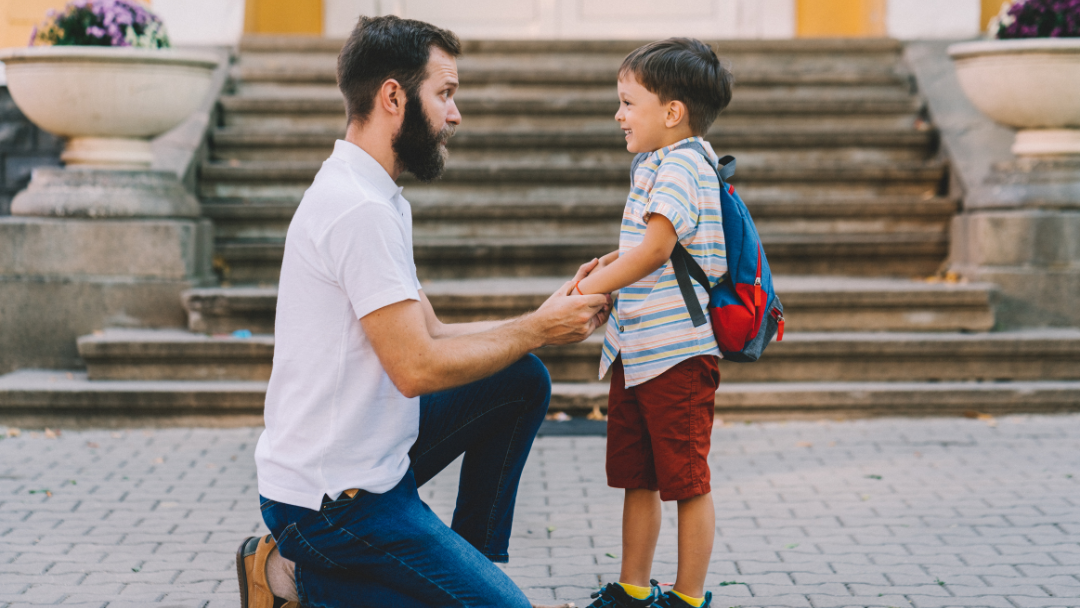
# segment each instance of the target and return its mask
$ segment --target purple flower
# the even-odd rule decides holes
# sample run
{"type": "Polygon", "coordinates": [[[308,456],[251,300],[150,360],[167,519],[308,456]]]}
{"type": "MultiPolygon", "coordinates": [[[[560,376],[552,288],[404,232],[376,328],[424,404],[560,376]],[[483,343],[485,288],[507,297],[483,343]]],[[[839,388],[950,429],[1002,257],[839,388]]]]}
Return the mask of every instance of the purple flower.
{"type": "Polygon", "coordinates": [[[46,22],[40,29],[36,29],[31,45],[40,40],[44,44],[126,46],[136,45],[157,48],[169,46],[164,27],[160,20],[136,0],[73,0],[61,11],[49,11],[51,22],[46,22]]]}
{"type": "Polygon", "coordinates": [[[1017,0],[1005,11],[1007,16],[999,27],[996,36],[1002,38],[1059,37],[1080,37],[1080,0],[1017,0]]]}

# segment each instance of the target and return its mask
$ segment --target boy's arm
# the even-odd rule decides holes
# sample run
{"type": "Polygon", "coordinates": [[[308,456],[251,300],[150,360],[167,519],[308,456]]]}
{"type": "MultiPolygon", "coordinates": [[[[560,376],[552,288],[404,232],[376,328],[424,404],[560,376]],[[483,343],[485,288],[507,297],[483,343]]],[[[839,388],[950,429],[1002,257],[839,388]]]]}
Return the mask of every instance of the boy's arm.
{"type": "Polygon", "coordinates": [[[643,241],[625,254],[599,269],[594,271],[578,283],[577,288],[584,294],[607,294],[632,284],[647,276],[659,268],[669,259],[678,239],[674,226],[668,218],[658,213],[652,213],[649,218],[643,241]]]}

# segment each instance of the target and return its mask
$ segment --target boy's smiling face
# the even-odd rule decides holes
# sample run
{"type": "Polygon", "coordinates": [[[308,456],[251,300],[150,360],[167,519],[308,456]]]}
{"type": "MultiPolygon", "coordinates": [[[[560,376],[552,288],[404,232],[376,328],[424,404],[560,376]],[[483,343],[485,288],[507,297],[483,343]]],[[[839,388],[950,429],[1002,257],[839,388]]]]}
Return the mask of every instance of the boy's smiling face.
{"type": "Polygon", "coordinates": [[[662,103],[659,97],[647,89],[640,83],[632,72],[626,72],[619,77],[617,85],[620,103],[619,111],[614,115],[625,135],[628,151],[636,153],[654,151],[694,135],[689,129],[685,104],[678,101],[662,103]]]}

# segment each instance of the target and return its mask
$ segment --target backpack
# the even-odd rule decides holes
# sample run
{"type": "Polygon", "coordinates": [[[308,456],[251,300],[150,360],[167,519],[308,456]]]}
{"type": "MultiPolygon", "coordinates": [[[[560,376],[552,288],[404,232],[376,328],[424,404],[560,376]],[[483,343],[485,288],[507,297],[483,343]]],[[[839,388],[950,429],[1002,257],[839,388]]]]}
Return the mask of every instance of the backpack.
{"type": "MultiPolygon", "coordinates": [[[[715,287],[711,285],[707,275],[688,251],[677,241],[671,257],[677,281],[694,326],[698,327],[708,322],[697,299],[691,279],[701,284],[709,295],[708,309],[715,338],[724,359],[735,362],[756,362],[774,336],[781,342],[784,329],[783,307],[774,289],[770,268],[757,231],[745,204],[732,186],[725,183],[734,173],[736,163],[733,156],[724,156],[714,168],[720,184],[721,214],[729,270],[715,287]]],[[[709,162],[709,155],[698,142],[691,142],[672,150],[690,149],[700,154],[709,162]]],[[[638,166],[647,153],[635,156],[631,171],[631,182],[638,166]]]]}

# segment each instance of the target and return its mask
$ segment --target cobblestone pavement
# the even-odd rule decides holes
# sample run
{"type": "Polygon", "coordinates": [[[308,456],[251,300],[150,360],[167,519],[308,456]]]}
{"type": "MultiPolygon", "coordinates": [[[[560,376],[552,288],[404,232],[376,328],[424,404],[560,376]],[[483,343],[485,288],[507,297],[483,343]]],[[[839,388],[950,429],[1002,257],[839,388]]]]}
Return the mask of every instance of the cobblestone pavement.
{"type": "MultiPolygon", "coordinates": [[[[1080,606],[1080,415],[1010,417],[999,419],[888,419],[848,422],[808,422],[718,426],[714,433],[713,484],[717,508],[717,543],[709,579],[715,606],[839,607],[844,606],[944,607],[949,606],[1022,607],[1080,606]]],[[[138,430],[65,432],[58,438],[28,432],[0,441],[0,608],[47,604],[91,606],[238,607],[233,553],[243,536],[262,533],[252,455],[259,429],[138,430]]],[[[534,600],[569,599],[583,607],[598,583],[615,580],[618,569],[621,492],[605,487],[602,437],[545,437],[538,440],[521,488],[508,572],[534,600]]],[[[654,575],[664,583],[675,578],[674,507],[668,504],[654,575]]],[[[453,467],[421,490],[440,516],[449,516],[456,490],[453,467]]]]}

